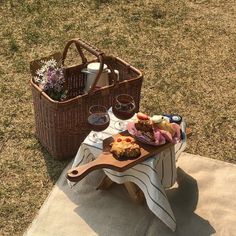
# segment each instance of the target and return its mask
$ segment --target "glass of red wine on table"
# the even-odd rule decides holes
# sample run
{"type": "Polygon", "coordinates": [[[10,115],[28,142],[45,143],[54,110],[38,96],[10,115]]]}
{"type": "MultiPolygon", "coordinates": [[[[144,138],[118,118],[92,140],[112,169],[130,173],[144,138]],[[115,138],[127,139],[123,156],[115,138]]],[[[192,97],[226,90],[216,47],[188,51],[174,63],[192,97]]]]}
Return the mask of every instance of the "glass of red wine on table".
{"type": "Polygon", "coordinates": [[[89,136],[89,138],[92,142],[99,143],[103,141],[103,136],[101,132],[102,131],[106,129],[109,125],[110,124],[110,120],[107,109],[106,107],[99,105],[94,105],[89,108],[88,124],[89,128],[93,131],[89,136]]]}
{"type": "Polygon", "coordinates": [[[131,96],[127,94],[121,94],[117,96],[116,96],[113,103],[112,108],[113,114],[120,120],[116,122],[115,123],[115,128],[120,131],[122,131],[126,130],[127,122],[124,121],[127,120],[133,117],[135,113],[135,102],[132,96],[131,96]]]}

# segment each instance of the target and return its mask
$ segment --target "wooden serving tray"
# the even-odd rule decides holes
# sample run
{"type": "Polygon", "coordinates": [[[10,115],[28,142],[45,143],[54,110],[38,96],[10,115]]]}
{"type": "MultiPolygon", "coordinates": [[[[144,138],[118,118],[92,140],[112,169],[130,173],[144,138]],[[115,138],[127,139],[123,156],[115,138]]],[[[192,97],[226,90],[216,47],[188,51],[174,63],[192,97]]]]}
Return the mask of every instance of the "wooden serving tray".
{"type": "Polygon", "coordinates": [[[95,160],[80,166],[70,169],[67,173],[67,179],[73,182],[77,182],[84,178],[85,176],[94,170],[100,169],[103,168],[111,169],[117,171],[122,172],[136,165],[137,164],[142,162],[152,156],[161,152],[165,149],[172,146],[174,144],[170,143],[167,143],[163,145],[159,146],[153,146],[146,144],[143,143],[137,140],[136,139],[136,143],[140,146],[141,150],[141,154],[138,158],[134,159],[124,160],[117,160],[110,151],[110,145],[114,140],[115,139],[121,136],[123,137],[125,136],[129,136],[131,135],[127,132],[129,131],[125,131],[108,138],[103,141],[103,151],[95,160]]]}

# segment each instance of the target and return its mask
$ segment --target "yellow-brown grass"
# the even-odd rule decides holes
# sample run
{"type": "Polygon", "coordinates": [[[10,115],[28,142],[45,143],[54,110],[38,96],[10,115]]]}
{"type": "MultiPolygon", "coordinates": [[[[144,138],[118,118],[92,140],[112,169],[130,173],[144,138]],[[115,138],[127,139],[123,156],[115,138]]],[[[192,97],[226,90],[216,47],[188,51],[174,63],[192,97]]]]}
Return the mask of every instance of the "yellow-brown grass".
{"type": "Polygon", "coordinates": [[[24,0],[18,1],[0,1],[0,62],[0,102],[1,106],[0,125],[0,175],[1,179],[0,194],[0,233],[4,235],[21,235],[32,220],[67,162],[59,162],[52,159],[40,145],[34,135],[34,122],[31,93],[29,83],[30,76],[29,69],[30,61],[63,49],[66,42],[71,38],[79,37],[95,45],[107,53],[121,57],[143,71],[145,78],[142,91],[141,110],[150,114],[167,113],[177,113],[183,115],[192,131],[192,135],[188,142],[187,152],[227,161],[236,162],[235,149],[235,127],[236,101],[235,97],[236,65],[235,55],[236,41],[236,1],[214,0],[178,0],[174,1],[154,0],[91,0],[77,1],[69,0],[65,1],[47,0],[24,0]]]}

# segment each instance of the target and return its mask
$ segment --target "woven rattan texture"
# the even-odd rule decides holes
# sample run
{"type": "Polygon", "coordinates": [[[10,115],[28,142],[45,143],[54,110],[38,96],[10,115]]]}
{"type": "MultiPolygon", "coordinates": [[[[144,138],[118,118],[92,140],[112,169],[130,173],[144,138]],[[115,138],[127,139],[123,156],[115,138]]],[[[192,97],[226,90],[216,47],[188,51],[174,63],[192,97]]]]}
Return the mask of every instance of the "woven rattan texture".
{"type": "Polygon", "coordinates": [[[35,118],[36,135],[40,142],[55,159],[63,160],[74,157],[81,143],[91,130],[88,128],[87,121],[89,106],[98,104],[106,106],[107,108],[111,107],[115,96],[122,93],[127,93],[134,97],[137,112],[139,109],[140,96],[143,77],[141,72],[124,61],[119,58],[112,56],[108,56],[86,43],[78,39],[69,41],[64,50],[63,54],[57,53],[45,58],[53,58],[64,65],[68,48],[73,43],[75,43],[80,56],[82,59],[82,64],[77,65],[70,67],[64,67],[64,73],[66,81],[65,85],[68,90],[68,100],[62,102],[54,101],[38,87],[33,78],[35,72],[39,67],[39,60],[31,61],[31,72],[32,76],[31,83],[33,101],[35,118]],[[83,50],[86,50],[93,54],[101,64],[106,64],[111,71],[109,79],[110,83],[108,86],[99,89],[95,89],[96,83],[99,79],[99,73],[94,85],[88,93],[83,93],[84,84],[86,79],[84,74],[80,71],[86,67],[89,62],[83,55],[83,50]],[[119,70],[119,80],[118,80],[114,70],[119,70]]]}

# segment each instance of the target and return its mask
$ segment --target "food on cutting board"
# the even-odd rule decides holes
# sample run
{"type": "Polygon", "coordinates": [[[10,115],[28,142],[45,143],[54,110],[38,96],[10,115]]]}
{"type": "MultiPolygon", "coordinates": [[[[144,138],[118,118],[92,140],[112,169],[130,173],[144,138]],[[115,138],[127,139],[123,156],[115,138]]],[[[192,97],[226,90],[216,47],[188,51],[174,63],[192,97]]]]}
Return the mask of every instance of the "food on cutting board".
{"type": "Polygon", "coordinates": [[[111,143],[111,148],[110,152],[114,154],[116,158],[120,160],[133,159],[137,158],[141,155],[140,146],[136,143],[134,138],[130,136],[128,136],[122,137],[122,136],[118,138],[111,143]]]}
{"type": "Polygon", "coordinates": [[[152,123],[154,130],[157,129],[164,130],[170,133],[172,137],[173,135],[174,137],[175,131],[173,123],[170,123],[167,119],[166,120],[164,116],[160,115],[155,115],[151,118],[152,122],[152,123]]]}
{"type": "Polygon", "coordinates": [[[169,142],[176,143],[180,138],[180,127],[179,125],[175,123],[171,123],[168,118],[168,117],[160,115],[155,115],[151,117],[146,114],[142,113],[138,113],[137,115],[137,119],[134,123],[134,126],[136,130],[137,131],[135,136],[141,136],[145,139],[150,142],[153,142],[157,144],[163,144],[167,141],[169,142]]]}
{"type": "Polygon", "coordinates": [[[149,116],[143,113],[138,113],[137,116],[137,120],[134,124],[136,129],[140,131],[145,136],[149,139],[154,142],[155,140],[153,129],[152,121],[149,116]]]}

